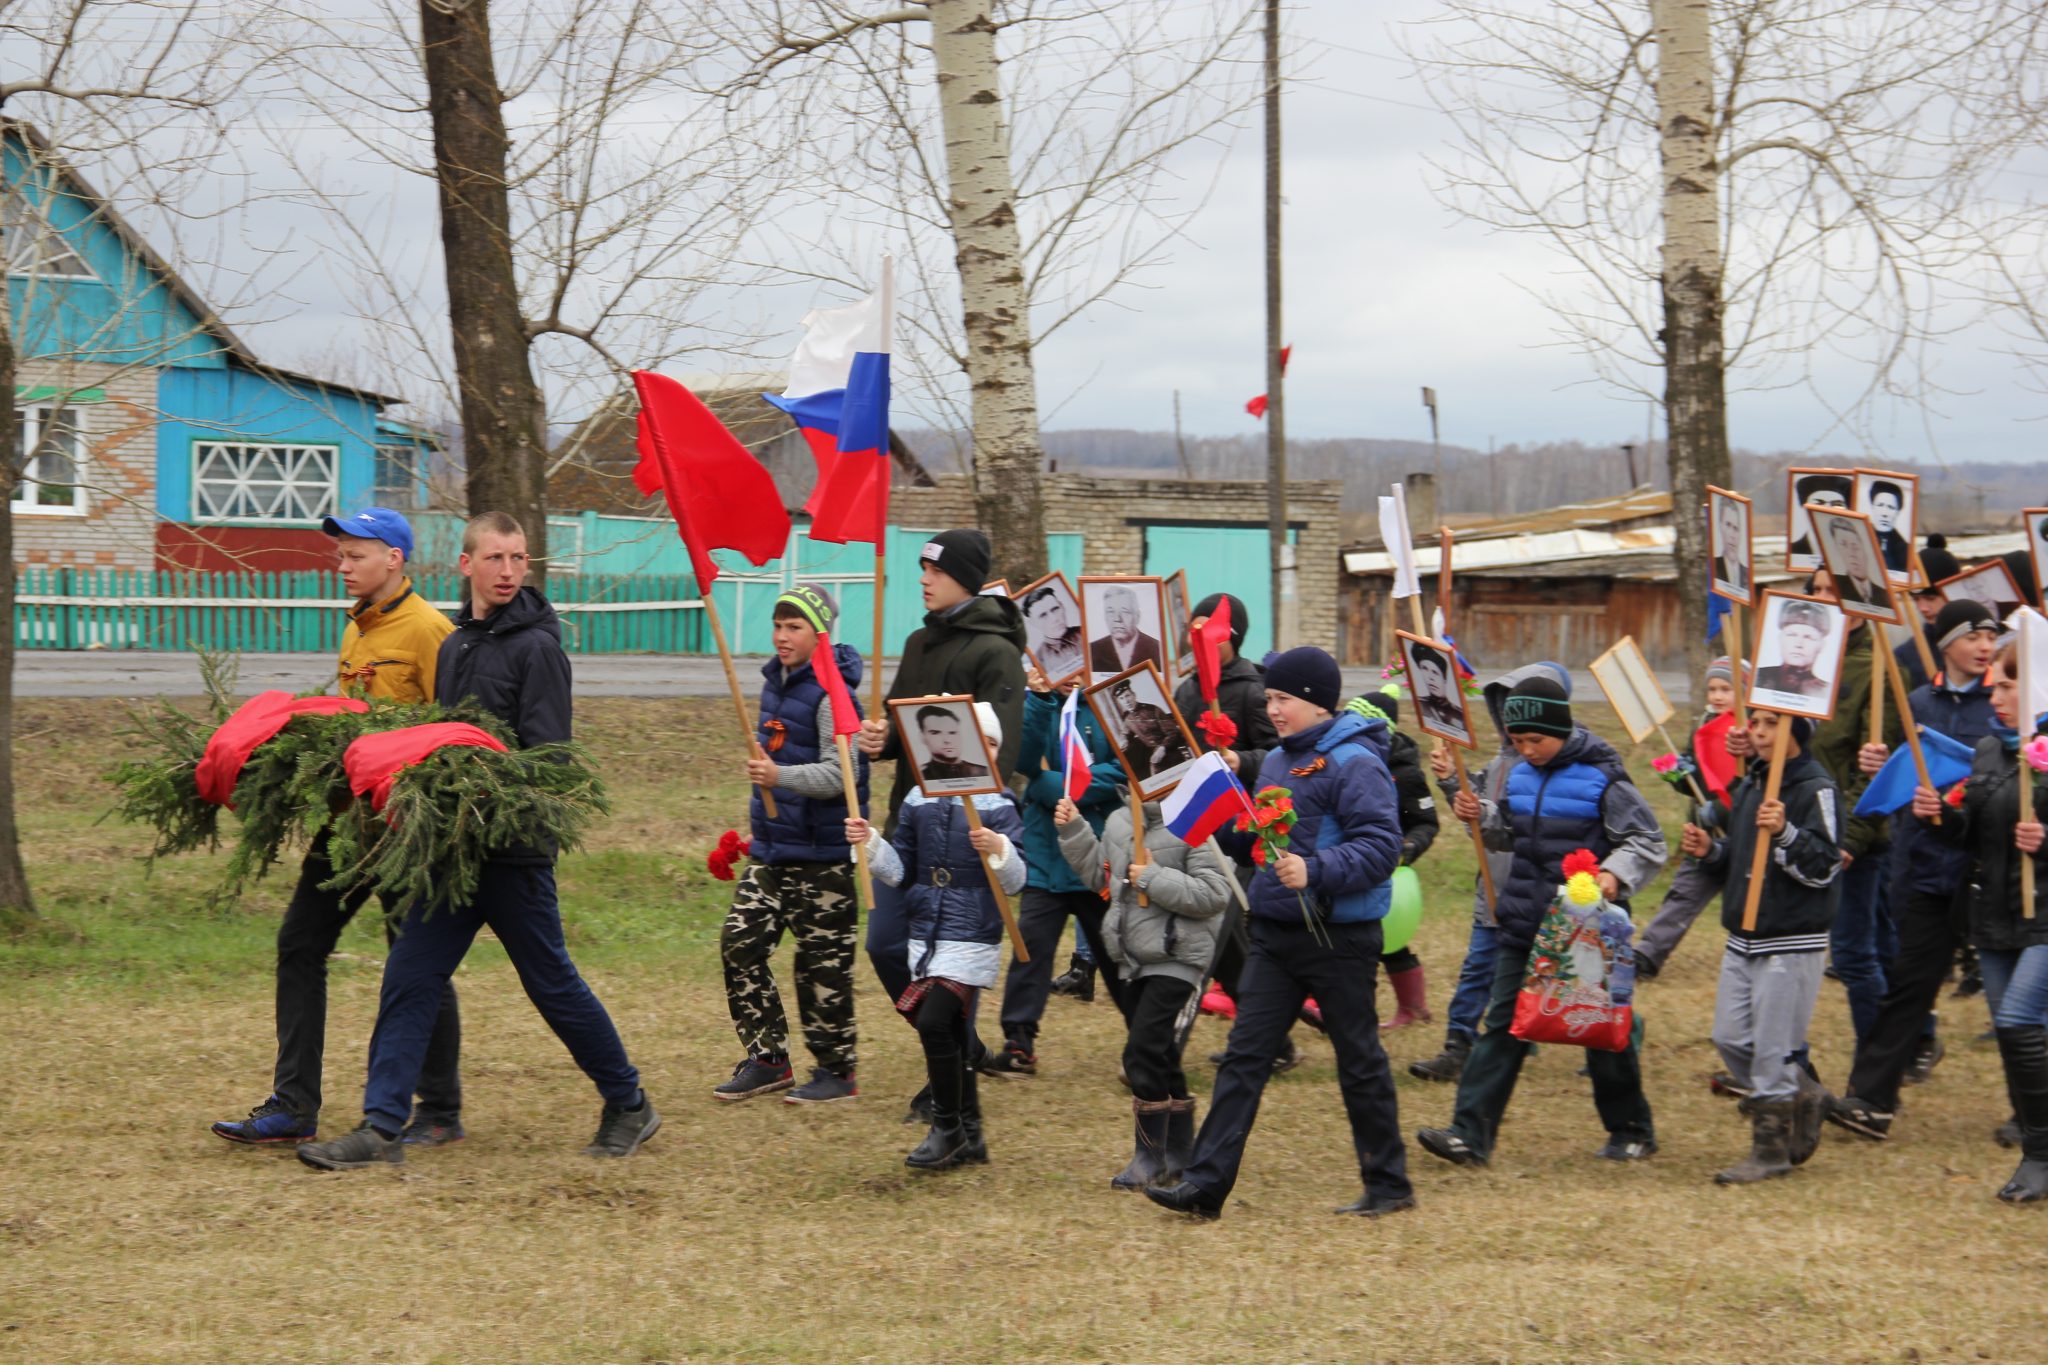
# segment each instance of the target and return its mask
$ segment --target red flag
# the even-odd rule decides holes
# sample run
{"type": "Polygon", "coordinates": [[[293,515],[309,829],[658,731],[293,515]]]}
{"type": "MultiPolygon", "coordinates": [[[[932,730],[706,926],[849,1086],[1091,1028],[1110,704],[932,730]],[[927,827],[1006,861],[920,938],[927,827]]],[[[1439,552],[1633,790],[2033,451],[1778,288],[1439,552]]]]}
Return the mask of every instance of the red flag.
{"type": "Polygon", "coordinates": [[[688,388],[667,376],[636,370],[632,376],[642,405],[639,420],[640,459],[634,474],[635,485],[645,494],[663,493],[690,555],[699,591],[708,590],[719,572],[709,553],[716,548],[738,551],[757,567],[784,553],[790,536],[791,522],[771,475],[688,388]]]}
{"type": "Polygon", "coordinates": [[[1729,800],[1729,788],[1740,774],[1740,761],[1726,752],[1725,739],[1735,720],[1733,711],[1720,713],[1701,726],[1694,736],[1694,754],[1703,784],[1716,800],[1725,803],[1729,800]]]}
{"type": "Polygon", "coordinates": [[[813,658],[814,673],[832,702],[835,736],[857,734],[861,727],[861,721],[838,665],[828,633],[820,632],[813,658]]]}
{"type": "MultiPolygon", "coordinates": [[[[1246,411],[1256,419],[1262,419],[1267,411],[1269,404],[1268,394],[1261,394],[1246,402],[1246,411]]],[[[1280,371],[1284,376],[1291,354],[1291,346],[1286,346],[1280,350],[1280,371]]]]}
{"type": "Polygon", "coordinates": [[[1226,595],[1220,598],[1214,611],[1191,631],[1191,643],[1195,655],[1199,687],[1204,700],[1212,703],[1217,700],[1222,665],[1219,646],[1230,639],[1232,631],[1230,600],[1226,595]]]}

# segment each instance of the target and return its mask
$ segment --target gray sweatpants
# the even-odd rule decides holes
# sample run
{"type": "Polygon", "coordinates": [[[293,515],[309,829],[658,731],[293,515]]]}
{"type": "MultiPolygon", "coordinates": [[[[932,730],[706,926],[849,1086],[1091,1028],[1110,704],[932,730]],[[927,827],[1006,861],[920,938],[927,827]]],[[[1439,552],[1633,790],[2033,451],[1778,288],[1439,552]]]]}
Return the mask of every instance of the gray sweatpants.
{"type": "Polygon", "coordinates": [[[1757,1101],[1790,1100],[1796,1096],[1799,1067],[1795,1058],[1803,1048],[1823,976],[1825,953],[1816,950],[1751,957],[1725,950],[1718,985],[1712,1040],[1732,1078],[1751,1087],[1757,1101]]]}
{"type": "Polygon", "coordinates": [[[1647,956],[1661,969],[1703,909],[1722,891],[1725,880],[1724,874],[1710,870],[1693,857],[1686,857],[1677,871],[1657,912],[1634,941],[1634,950],[1638,958],[1647,956]]]}

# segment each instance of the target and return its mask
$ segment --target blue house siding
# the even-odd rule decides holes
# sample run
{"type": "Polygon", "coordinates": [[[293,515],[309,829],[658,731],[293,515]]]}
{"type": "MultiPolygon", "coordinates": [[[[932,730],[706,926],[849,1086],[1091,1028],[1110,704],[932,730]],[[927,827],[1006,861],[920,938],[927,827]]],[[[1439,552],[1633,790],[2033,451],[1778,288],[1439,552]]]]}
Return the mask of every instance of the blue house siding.
{"type": "Polygon", "coordinates": [[[218,369],[172,367],[161,371],[158,388],[161,417],[157,431],[158,471],[157,510],[167,521],[200,521],[194,497],[195,445],[208,441],[309,444],[339,447],[337,512],[368,505],[375,477],[376,406],[369,398],[286,377],[255,373],[235,363],[218,369]]]}

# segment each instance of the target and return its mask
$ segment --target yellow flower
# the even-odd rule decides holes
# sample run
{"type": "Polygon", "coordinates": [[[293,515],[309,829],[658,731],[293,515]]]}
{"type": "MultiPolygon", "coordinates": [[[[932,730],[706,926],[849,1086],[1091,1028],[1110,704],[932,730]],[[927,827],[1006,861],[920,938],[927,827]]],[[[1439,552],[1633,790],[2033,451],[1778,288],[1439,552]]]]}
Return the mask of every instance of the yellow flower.
{"type": "Polygon", "coordinates": [[[1599,903],[1603,898],[1596,878],[1590,873],[1580,872],[1572,875],[1566,882],[1565,893],[1568,900],[1574,905],[1585,906],[1599,903]]]}

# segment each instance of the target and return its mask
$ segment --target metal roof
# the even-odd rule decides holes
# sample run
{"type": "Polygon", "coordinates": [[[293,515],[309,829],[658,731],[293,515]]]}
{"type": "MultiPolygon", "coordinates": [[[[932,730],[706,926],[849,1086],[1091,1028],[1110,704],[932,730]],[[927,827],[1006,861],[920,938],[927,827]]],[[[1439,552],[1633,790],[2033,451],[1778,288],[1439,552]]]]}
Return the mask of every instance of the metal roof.
{"type": "MultiPolygon", "coordinates": [[[[1674,581],[1677,572],[1672,557],[1675,529],[1667,526],[1624,531],[1572,530],[1455,541],[1453,551],[1454,573],[1498,577],[1607,577],[1655,581],[1674,581]]],[[[2023,532],[2005,532],[1997,534],[1949,537],[1948,548],[1964,564],[1981,563],[2025,545],[2023,532]]],[[[1760,582],[1782,581],[1793,576],[1784,566],[1786,539],[1780,535],[1756,537],[1753,547],[1760,582]]],[[[1341,555],[1344,572],[1361,576],[1392,576],[1392,558],[1384,549],[1348,551],[1341,555]]],[[[1439,572],[1439,547],[1434,543],[1416,546],[1414,557],[1419,574],[1439,572]]]]}

